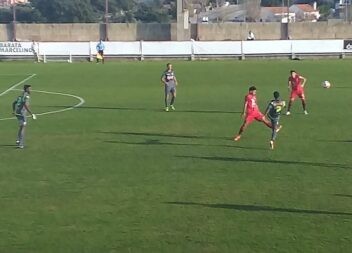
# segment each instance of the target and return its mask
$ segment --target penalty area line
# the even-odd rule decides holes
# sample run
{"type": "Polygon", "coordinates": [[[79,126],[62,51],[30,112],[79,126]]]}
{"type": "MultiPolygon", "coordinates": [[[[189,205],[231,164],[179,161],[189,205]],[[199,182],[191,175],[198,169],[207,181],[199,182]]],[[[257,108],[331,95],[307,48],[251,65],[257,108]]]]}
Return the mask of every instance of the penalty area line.
{"type": "MultiPolygon", "coordinates": [[[[41,116],[59,113],[65,112],[71,110],[72,110],[81,106],[85,103],[85,100],[81,97],[71,94],[55,92],[52,92],[40,90],[32,90],[32,92],[42,93],[44,94],[57,95],[71,97],[76,99],[80,102],[74,105],[63,109],[45,112],[39,113],[34,113],[38,116],[41,116]]],[[[1,118],[0,121],[16,119],[16,117],[9,117],[7,118],[1,118]]],[[[21,91],[20,89],[16,89],[12,88],[13,91],[21,91]]],[[[26,116],[29,117],[31,116],[26,116]]]]}
{"type": "Polygon", "coordinates": [[[36,76],[36,74],[32,74],[32,75],[15,84],[11,86],[11,87],[4,91],[5,92],[0,93],[0,97],[8,93],[13,90],[20,85],[36,76]]]}
{"type": "Polygon", "coordinates": [[[59,113],[67,111],[72,110],[81,106],[85,103],[85,100],[81,97],[71,94],[55,92],[44,91],[40,90],[32,90],[33,92],[44,93],[42,94],[58,95],[72,97],[80,101],[78,104],[62,109],[53,111],[46,112],[40,113],[35,114],[39,116],[40,116],[52,114],[59,113]]]}

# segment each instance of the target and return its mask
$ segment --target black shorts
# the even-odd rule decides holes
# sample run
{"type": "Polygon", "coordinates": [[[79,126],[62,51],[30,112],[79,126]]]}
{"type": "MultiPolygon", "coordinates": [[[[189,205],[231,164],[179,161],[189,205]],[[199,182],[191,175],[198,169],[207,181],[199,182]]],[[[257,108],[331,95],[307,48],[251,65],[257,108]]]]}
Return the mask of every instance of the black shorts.
{"type": "Polygon", "coordinates": [[[104,51],[103,50],[99,50],[98,52],[103,58],[104,54],[104,51]]]}

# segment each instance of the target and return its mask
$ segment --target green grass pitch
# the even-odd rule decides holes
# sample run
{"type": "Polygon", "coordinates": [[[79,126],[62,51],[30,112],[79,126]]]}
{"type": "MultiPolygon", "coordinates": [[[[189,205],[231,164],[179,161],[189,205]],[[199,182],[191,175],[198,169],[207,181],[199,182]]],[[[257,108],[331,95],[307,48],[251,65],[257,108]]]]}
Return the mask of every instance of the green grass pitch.
{"type": "MultiPolygon", "coordinates": [[[[14,149],[18,122],[4,119],[11,117],[11,103],[21,91],[10,91],[0,97],[0,204],[0,253],[52,253],[189,252],[254,252],[258,253],[287,252],[350,252],[352,243],[352,157],[351,112],[352,90],[351,78],[352,60],[257,61],[243,61],[172,62],[179,81],[175,112],[163,112],[163,89],[159,78],[167,62],[108,62],[104,65],[82,63],[66,64],[0,63],[0,93],[34,73],[37,75],[29,81],[34,90],[71,94],[84,98],[84,106],[65,112],[39,116],[37,121],[29,120],[25,150],[14,149]],[[274,90],[279,90],[286,101],[288,96],[287,78],[291,68],[308,78],[306,90],[309,116],[303,115],[299,100],[294,103],[291,117],[282,116],[281,122],[284,126],[278,137],[275,150],[269,150],[270,130],[262,124],[253,122],[238,143],[231,140],[243,122],[240,118],[244,97],[251,83],[257,86],[258,104],[263,112],[274,90]],[[332,84],[332,89],[323,89],[320,83],[328,79],[332,84]]],[[[33,92],[31,96],[31,108],[38,114],[68,108],[80,102],[77,98],[52,94],[33,92]]]]}

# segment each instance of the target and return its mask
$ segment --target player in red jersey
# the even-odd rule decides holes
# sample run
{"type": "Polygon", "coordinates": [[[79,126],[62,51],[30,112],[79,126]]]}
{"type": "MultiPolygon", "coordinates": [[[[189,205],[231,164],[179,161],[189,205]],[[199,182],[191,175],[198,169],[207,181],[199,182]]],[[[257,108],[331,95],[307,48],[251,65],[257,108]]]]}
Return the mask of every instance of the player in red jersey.
{"type": "Polygon", "coordinates": [[[255,120],[262,122],[267,126],[272,129],[272,125],[259,110],[258,106],[256,102],[256,87],[252,85],[249,89],[249,93],[246,95],[245,100],[244,107],[242,115],[245,119],[241,127],[240,128],[239,133],[234,137],[234,141],[239,141],[241,137],[241,135],[247,127],[250,124],[255,120]]]}
{"type": "Polygon", "coordinates": [[[296,71],[292,70],[290,76],[288,80],[288,87],[291,92],[290,97],[290,99],[287,110],[286,115],[291,115],[290,110],[293,103],[297,96],[301,99],[303,109],[305,114],[307,115],[308,113],[306,109],[306,104],[304,92],[304,87],[307,80],[306,78],[298,74],[296,71]]]}

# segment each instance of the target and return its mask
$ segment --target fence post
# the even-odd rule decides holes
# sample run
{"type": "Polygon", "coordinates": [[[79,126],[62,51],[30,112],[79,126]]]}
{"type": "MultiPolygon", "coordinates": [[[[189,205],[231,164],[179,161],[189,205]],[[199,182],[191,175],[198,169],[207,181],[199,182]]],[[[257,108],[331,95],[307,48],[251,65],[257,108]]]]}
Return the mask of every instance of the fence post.
{"type": "Polygon", "coordinates": [[[244,43],[242,39],[241,41],[241,60],[245,60],[245,56],[243,47],[243,43],[244,43]]]}
{"type": "Polygon", "coordinates": [[[191,55],[190,60],[193,61],[195,60],[194,49],[194,41],[195,43],[194,39],[191,39],[191,55]]]}
{"type": "Polygon", "coordinates": [[[295,53],[294,50],[293,41],[291,41],[291,60],[293,60],[297,58],[295,53]]]}
{"type": "Polygon", "coordinates": [[[93,59],[92,47],[92,43],[90,40],[89,45],[89,61],[92,62],[93,62],[94,58],[93,59]]]}
{"type": "Polygon", "coordinates": [[[143,61],[144,60],[143,49],[143,40],[141,40],[140,43],[140,60],[143,61]]]}

